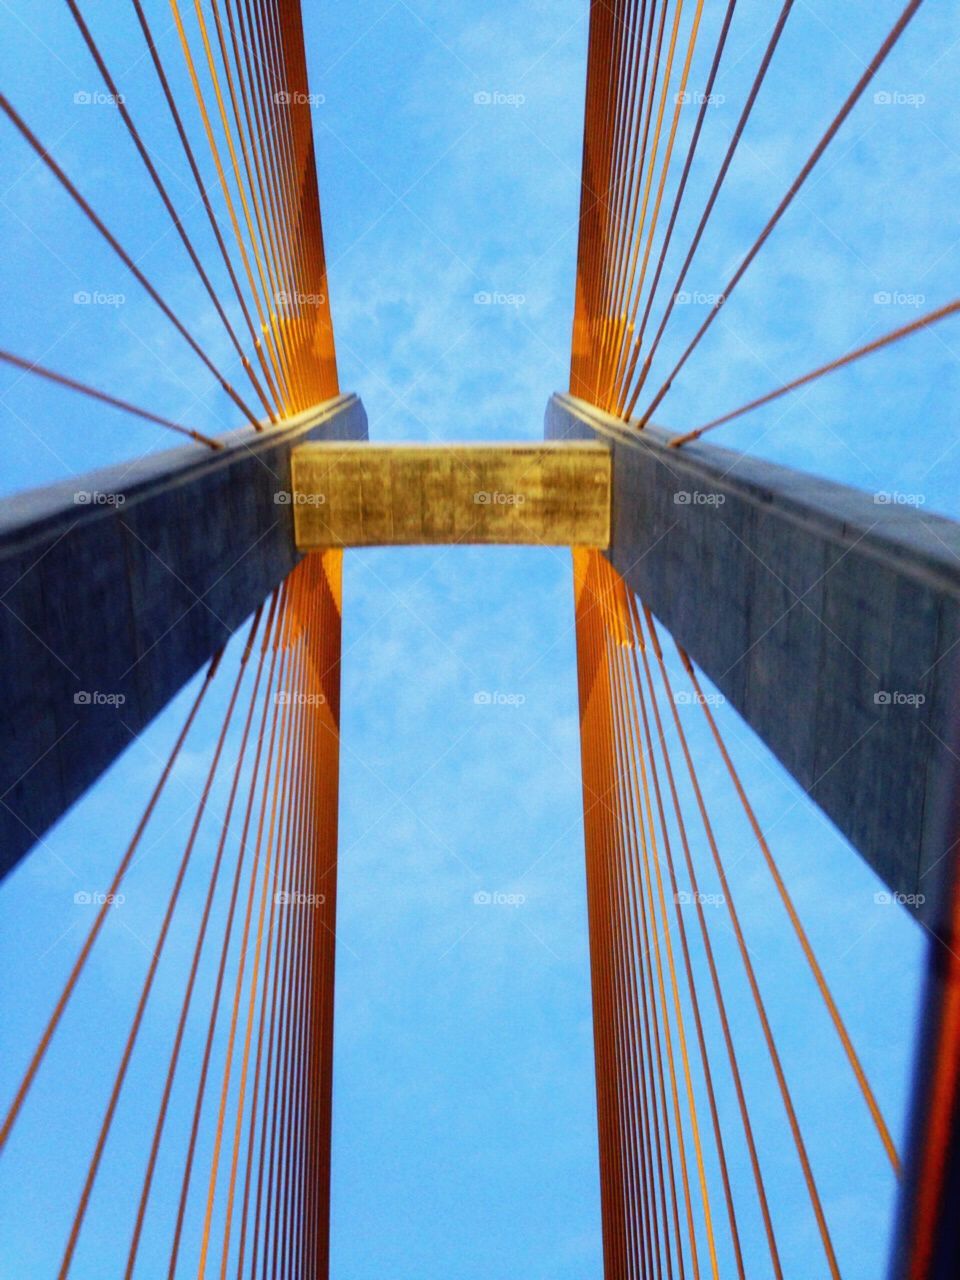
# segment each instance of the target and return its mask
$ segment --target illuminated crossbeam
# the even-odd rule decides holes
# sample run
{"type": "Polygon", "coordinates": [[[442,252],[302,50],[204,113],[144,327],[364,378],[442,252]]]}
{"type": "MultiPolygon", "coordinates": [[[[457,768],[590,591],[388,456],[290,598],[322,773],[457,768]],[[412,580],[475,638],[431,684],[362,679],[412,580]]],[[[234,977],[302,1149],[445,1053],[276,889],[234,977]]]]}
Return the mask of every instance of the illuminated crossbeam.
{"type": "Polygon", "coordinates": [[[443,544],[491,544],[607,547],[610,534],[611,451],[604,442],[568,442],[449,445],[384,445],[314,442],[298,445],[292,452],[293,501],[296,539],[300,551],[332,547],[443,544]]]}

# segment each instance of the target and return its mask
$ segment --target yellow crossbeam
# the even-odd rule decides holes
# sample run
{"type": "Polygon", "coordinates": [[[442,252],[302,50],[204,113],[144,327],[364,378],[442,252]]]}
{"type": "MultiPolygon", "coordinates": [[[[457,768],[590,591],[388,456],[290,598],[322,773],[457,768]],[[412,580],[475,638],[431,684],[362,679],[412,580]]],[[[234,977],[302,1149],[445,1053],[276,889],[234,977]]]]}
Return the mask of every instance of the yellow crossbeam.
{"type": "Polygon", "coordinates": [[[368,443],[305,443],[292,450],[292,495],[297,546],[302,550],[355,546],[446,544],[453,543],[608,547],[610,534],[611,454],[605,443],[564,442],[450,445],[372,445],[368,443]]]}

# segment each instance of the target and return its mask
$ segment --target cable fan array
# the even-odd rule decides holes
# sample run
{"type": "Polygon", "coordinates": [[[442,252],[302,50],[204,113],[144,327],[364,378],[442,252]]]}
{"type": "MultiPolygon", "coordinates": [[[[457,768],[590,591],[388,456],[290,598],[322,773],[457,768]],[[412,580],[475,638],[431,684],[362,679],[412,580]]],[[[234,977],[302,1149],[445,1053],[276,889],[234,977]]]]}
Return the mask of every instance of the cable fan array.
{"type": "MultiPolygon", "coordinates": [[[[616,0],[611,4],[599,1],[591,6],[576,295],[570,381],[570,393],[642,428],[648,423],[918,11],[923,0],[909,0],[753,242],[746,248],[729,280],[717,282],[707,315],[664,377],[653,375],[656,359],[772,61],[788,24],[794,0],[784,0],[761,54],[754,75],[692,237],[674,274],[670,251],[708,115],[737,3],[727,0],[704,85],[691,91],[691,71],[702,30],[703,0],[697,0],[682,48],[684,2],[616,0]],[[678,176],[674,159],[683,110],[699,104],[678,176]]],[[[958,298],[806,372],[754,399],[673,438],[675,448],[774,400],[960,312],[958,298]]]]}
{"type": "MultiPolygon", "coordinates": [[[[574,568],[605,1271],[608,1276],[752,1275],[758,1266],[777,1278],[790,1271],[770,1189],[792,1151],[828,1274],[842,1272],[786,1063],[764,1001],[744,919],[735,906],[711,803],[697,774],[704,762],[686,733],[654,618],[599,552],[575,551],[574,568]],[[768,1134],[769,1099],[753,1105],[743,1066],[757,1057],[756,1047],[740,1045],[720,955],[731,933],[777,1095],[783,1132],[768,1134]],[[719,888],[719,912],[709,913],[701,886],[706,873],[719,888]]],[[[570,393],[641,430],[648,424],[920,9],[922,0],[906,3],[727,280],[714,281],[706,315],[675,359],[664,342],[769,70],[790,28],[793,0],[782,0],[763,39],[750,48],[754,71],[701,209],[691,208],[692,174],[704,168],[701,148],[737,9],[737,0],[708,11],[701,0],[618,0],[591,4],[578,256],[570,378],[570,393]],[[708,15],[717,25],[698,81],[708,15]],[[689,223],[695,230],[686,244],[677,231],[689,223]],[[695,107],[689,130],[680,122],[695,107]]],[[[688,657],[678,649],[688,702],[701,705],[727,779],[737,797],[895,1176],[900,1175],[900,1159],[869,1082],[688,657]]],[[[674,449],[958,313],[956,299],[668,439],[674,449]]]]}
{"type": "Polygon", "coordinates": [[[743,786],[692,663],[678,650],[690,688],[677,692],[665,663],[657,625],[600,552],[574,551],[574,573],[605,1269],[608,1276],[729,1274],[720,1259],[728,1255],[740,1278],[755,1274],[760,1257],[743,1246],[743,1216],[759,1205],[769,1271],[779,1278],[786,1273],[768,1189],[770,1176],[792,1148],[831,1276],[841,1273],[802,1127],[725,864],[724,854],[679,707],[701,706],[730,784],[742,805],[747,822],[895,1175],[901,1170],[897,1151],[873,1091],[743,786]],[[778,1136],[766,1132],[767,1101],[752,1107],[742,1065],[756,1050],[736,1043],[727,979],[718,960],[717,933],[731,931],[781,1103],[784,1128],[778,1136]],[[725,1108],[717,1102],[721,1073],[727,1073],[736,1105],[725,1108]],[[704,1031],[708,1016],[719,1024],[719,1043],[704,1031]],[[719,885],[719,895],[703,891],[707,882],[719,885]],[[735,1145],[747,1159],[730,1156],[735,1145]]]}
{"type": "Polygon", "coordinates": [[[84,1223],[112,1159],[122,1161],[130,1201],[111,1205],[112,1234],[121,1252],[109,1261],[110,1274],[141,1274],[326,1275],[328,1253],[331,1093],[337,863],[342,552],[308,556],[252,619],[212,752],[202,754],[204,775],[178,862],[170,862],[165,898],[157,908],[138,996],[132,1008],[105,1008],[106,993],[84,977],[113,903],[121,899],[132,867],[144,856],[165,789],[196,734],[199,713],[225,663],[213,659],[28,1064],[0,1130],[0,1150],[15,1147],[21,1181],[48,1176],[17,1140],[17,1126],[41,1086],[47,1062],[70,1049],[62,1024],[77,1003],[96,1021],[119,1018],[126,1031],[107,1089],[88,1079],[83,1094],[103,1111],[79,1183],[60,1192],[74,1206],[57,1273],[65,1278],[82,1257],[84,1223]],[[151,1067],[149,1089],[137,1095],[133,1112],[123,1111],[139,1061],[151,1067]],[[185,915],[194,933],[186,954],[168,946],[171,931],[185,915]],[[156,994],[164,966],[177,998],[171,1006],[156,994]]]}
{"type": "MultiPolygon", "coordinates": [[[[203,132],[203,143],[192,142],[187,124],[194,111],[178,103],[156,35],[141,0],[132,1],[145,52],[157,80],[196,192],[192,199],[174,197],[145,138],[143,122],[134,120],[124,83],[116,77],[78,0],[66,0],[68,9],[145,171],[145,180],[161,202],[187,259],[198,277],[245,375],[246,384],[238,389],[197,337],[197,322],[184,319],[139,265],[139,247],[122,243],[75,174],[71,176],[7,96],[0,94],[0,109],[66,195],[122,263],[229,398],[240,418],[259,430],[338,394],[338,385],[324,251],[302,23],[298,0],[210,0],[208,10],[197,0],[192,31],[178,0],[170,0],[170,9],[203,132]],[[230,286],[228,297],[220,297],[185,221],[188,209],[201,204],[230,286]]],[[[0,349],[0,361],[217,449],[217,439],[24,355],[0,349]]]]}

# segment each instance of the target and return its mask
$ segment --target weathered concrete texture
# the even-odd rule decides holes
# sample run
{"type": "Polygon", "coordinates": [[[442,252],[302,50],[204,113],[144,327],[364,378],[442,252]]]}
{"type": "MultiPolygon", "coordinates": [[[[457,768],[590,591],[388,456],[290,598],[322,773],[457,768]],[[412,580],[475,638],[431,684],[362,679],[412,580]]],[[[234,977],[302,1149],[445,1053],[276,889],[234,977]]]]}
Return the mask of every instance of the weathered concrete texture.
{"type": "Polygon", "coordinates": [[[931,910],[943,842],[937,795],[947,777],[960,666],[960,525],[920,509],[698,442],[673,450],[667,433],[651,427],[642,433],[572,397],[555,395],[546,409],[546,438],[607,439],[614,449],[611,562],[701,668],[895,893],[925,896],[920,912],[931,910]]]}
{"type": "Polygon", "coordinates": [[[610,528],[610,449],[601,442],[577,442],[432,445],[348,445],[309,443],[295,448],[292,461],[297,545],[304,550],[328,547],[438,544],[507,544],[607,546],[610,528]]]}
{"type": "Polygon", "coordinates": [[[344,440],[366,439],[366,416],[356,396],[340,396],[276,429],[260,433],[248,428],[220,437],[225,447],[216,453],[192,444],[0,502],[0,697],[0,874],[5,874],[219,648],[296,564],[291,495],[290,456],[292,445],[308,439],[344,440]]]}

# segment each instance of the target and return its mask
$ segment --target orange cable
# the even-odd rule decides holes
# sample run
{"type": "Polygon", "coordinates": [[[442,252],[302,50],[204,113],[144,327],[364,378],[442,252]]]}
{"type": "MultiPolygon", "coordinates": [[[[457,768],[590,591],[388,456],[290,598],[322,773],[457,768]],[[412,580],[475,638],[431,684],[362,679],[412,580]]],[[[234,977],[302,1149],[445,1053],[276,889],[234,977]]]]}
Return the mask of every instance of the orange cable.
{"type": "Polygon", "coordinates": [[[857,347],[844,355],[813,370],[746,404],[715,419],[696,429],[675,437],[669,441],[669,447],[676,448],[693,441],[708,432],[777,399],[786,394],[853,363],[860,359],[919,331],[923,330],[960,311],[960,299],[957,299],[883,335],[875,340],[857,347]]]}
{"type": "Polygon", "coordinates": [[[60,166],[47,151],[6,97],[0,93],[0,107],[33,150],[141,285],[170,321],[255,429],[261,430],[260,423],[246,404],[129,255],[116,239],[60,166]]]}
{"type": "MultiPolygon", "coordinates": [[[[759,235],[745,255],[732,277],[642,417],[639,425],[644,427],[670,389],[674,380],[704,336],[755,258],[858,101],[918,10],[924,0],[910,0],[826,130],[759,235]]],[[[633,411],[628,407],[627,416],[633,411]]]]}
{"type": "Polygon", "coordinates": [[[116,1109],[170,926],[174,914],[221,757],[246,667],[246,663],[241,663],[235,680],[188,838],[176,875],[130,1028],[77,1206],[59,1270],[59,1280],[63,1280],[68,1274],[116,1109]]]}
{"type": "Polygon", "coordinates": [[[150,412],[95,388],[4,350],[0,350],[0,360],[24,371],[58,384],[131,414],[152,422],[189,437],[215,450],[222,449],[222,444],[215,439],[150,412]]]}
{"type": "MultiPolygon", "coordinates": [[[[672,693],[672,688],[662,657],[658,655],[661,676],[668,699],[712,856],[726,901],[730,919],[776,1077],[820,1234],[829,1269],[834,1280],[839,1280],[840,1274],[827,1223],[800,1127],[748,949],[745,940],[703,797],[697,774],[672,693]]],[[[647,625],[652,635],[657,635],[650,611],[645,608],[647,625]]]]}
{"type": "Polygon", "coordinates": [[[225,266],[272,400],[269,416],[272,425],[277,421],[276,411],[279,398],[273,374],[265,356],[261,336],[257,332],[214,210],[167,77],[165,68],[140,0],[132,0],[139,23],[179,139],[225,266]]]}
{"type": "Polygon", "coordinates": [[[84,968],[87,960],[138,846],[141,838],[192,726],[220,661],[222,649],[212,660],[152,793],[119,865],[107,893],[69,975],[0,1128],[0,1152],[4,1147],[55,1032],[84,968]]]}
{"type": "MultiPolygon", "coordinates": [[[[254,800],[254,790],[259,773],[267,713],[275,676],[277,648],[271,631],[263,636],[262,649],[269,645],[273,651],[266,686],[252,774],[248,793],[230,910],[230,923],[223,944],[194,1107],[189,1141],[181,1181],[181,1188],[168,1268],[168,1279],[173,1280],[176,1269],[199,1130],[202,1105],[213,1044],[213,1040],[229,944],[229,936],[239,885],[242,862],[245,856],[254,800]]],[[[240,944],[238,965],[241,982],[250,919],[257,880],[257,859],[252,864],[243,938],[240,944]]],[[[282,624],[284,590],[282,586],[274,595],[277,628],[282,624]]],[[[233,1049],[228,1041],[227,1058],[233,1049]]]]}
{"type": "MultiPolygon", "coordinates": [[[[256,674],[237,757],[227,806],[221,825],[221,833],[211,871],[209,885],[174,1040],[144,1177],[125,1272],[125,1280],[132,1280],[145,1216],[174,1080],[209,920],[235,801],[262,674],[267,641],[271,630],[276,600],[274,595],[267,617],[256,674]]],[[[241,660],[242,665],[246,663],[255,642],[262,609],[262,605],[255,614],[241,660]]],[[[233,916],[231,910],[227,923],[227,941],[233,916]]],[[[242,847],[237,866],[237,877],[242,865],[242,847]]]]}
{"type": "MultiPolygon", "coordinates": [[[[691,885],[702,940],[736,1094],[769,1249],[776,1280],[782,1280],[782,1272],[769,1203],[764,1184],[757,1149],[718,970],[703,908],[701,895],[662,721],[644,641],[640,647],[650,705],[653,713],[687,871],[691,885]]],[[[636,632],[643,638],[640,614],[632,594],[629,601],[636,632]]],[[[675,868],[669,842],[665,846],[673,886],[677,885],[675,868]]],[[[656,635],[651,633],[649,640],[658,662],[662,663],[662,655],[656,635]]]]}
{"type": "Polygon", "coordinates": [[[126,106],[125,98],[110,73],[100,50],[83,16],[76,0],[67,0],[68,7],[119,113],[151,179],[210,298],[260,402],[267,413],[271,414],[271,407],[207,274],[161,178],[126,106]]]}
{"type": "Polygon", "coordinates": [[[678,653],[693,685],[696,697],[703,709],[712,733],[771,875],[848,1059],[894,1171],[899,1174],[900,1162],[896,1147],[843,1020],[778,867],[773,857],[713,715],[703,695],[696,671],[686,652],[677,645],[678,653]]]}

